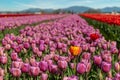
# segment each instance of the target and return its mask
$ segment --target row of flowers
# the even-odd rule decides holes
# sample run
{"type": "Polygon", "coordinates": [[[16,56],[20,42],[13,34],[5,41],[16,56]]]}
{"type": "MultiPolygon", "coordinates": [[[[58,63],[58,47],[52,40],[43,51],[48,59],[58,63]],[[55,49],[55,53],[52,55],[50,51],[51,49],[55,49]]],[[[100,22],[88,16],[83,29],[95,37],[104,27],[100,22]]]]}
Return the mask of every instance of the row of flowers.
{"type": "Polygon", "coordinates": [[[100,33],[98,29],[94,29],[91,25],[90,27],[85,20],[81,18],[77,15],[70,15],[62,19],[47,23],[43,23],[36,26],[35,27],[27,26],[24,29],[20,30],[20,35],[16,36],[13,34],[7,34],[2,40],[2,45],[0,48],[0,66],[1,64],[0,72],[0,76],[1,80],[4,78],[5,80],[16,79],[20,78],[24,80],[26,79],[47,80],[88,80],[92,79],[109,80],[119,80],[120,78],[120,62],[119,64],[120,55],[118,50],[116,47],[116,42],[112,41],[106,41],[102,35],[100,33]]]}
{"type": "MultiPolygon", "coordinates": [[[[41,15],[39,14],[33,14],[29,13],[17,14],[13,13],[15,14],[0,14],[0,17],[6,17],[4,18],[9,17],[15,17],[26,16],[37,15],[41,15]]],[[[44,15],[43,13],[42,15],[44,15]]]]}
{"type": "Polygon", "coordinates": [[[119,15],[115,15],[105,14],[80,14],[81,16],[89,18],[103,22],[110,24],[120,25],[120,16],[119,15]]]}
{"type": "Polygon", "coordinates": [[[0,30],[2,30],[14,28],[18,27],[25,24],[31,24],[40,22],[45,20],[49,20],[62,17],[66,15],[51,15],[47,14],[49,15],[35,15],[25,16],[11,17],[1,17],[0,20],[0,30]]]}

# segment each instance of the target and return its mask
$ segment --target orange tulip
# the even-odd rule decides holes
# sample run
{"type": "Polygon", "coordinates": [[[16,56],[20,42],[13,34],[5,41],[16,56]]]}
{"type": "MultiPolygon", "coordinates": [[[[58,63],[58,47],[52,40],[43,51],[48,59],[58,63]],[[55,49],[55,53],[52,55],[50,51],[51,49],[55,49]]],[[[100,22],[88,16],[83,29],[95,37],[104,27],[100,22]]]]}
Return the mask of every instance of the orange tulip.
{"type": "Polygon", "coordinates": [[[71,54],[75,56],[79,55],[81,52],[81,47],[75,46],[71,46],[69,50],[70,50],[71,54]]]}

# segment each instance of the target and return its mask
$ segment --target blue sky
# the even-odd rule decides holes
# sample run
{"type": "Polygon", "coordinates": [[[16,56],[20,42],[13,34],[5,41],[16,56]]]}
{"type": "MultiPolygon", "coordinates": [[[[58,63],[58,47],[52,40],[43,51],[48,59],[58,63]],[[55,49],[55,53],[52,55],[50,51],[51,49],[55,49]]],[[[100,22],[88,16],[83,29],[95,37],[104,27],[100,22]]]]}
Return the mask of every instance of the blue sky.
{"type": "Polygon", "coordinates": [[[120,7],[120,0],[0,0],[0,11],[19,11],[24,9],[33,8],[54,8],[52,9],[64,8],[72,6],[85,6],[93,8],[100,8],[109,7],[116,6],[120,7]]]}

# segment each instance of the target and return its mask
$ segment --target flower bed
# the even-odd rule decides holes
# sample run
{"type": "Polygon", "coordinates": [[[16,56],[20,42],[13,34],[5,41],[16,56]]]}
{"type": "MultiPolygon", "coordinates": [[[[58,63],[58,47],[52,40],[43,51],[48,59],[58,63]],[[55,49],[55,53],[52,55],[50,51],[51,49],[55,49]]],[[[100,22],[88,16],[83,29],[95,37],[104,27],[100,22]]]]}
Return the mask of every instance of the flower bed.
{"type": "Polygon", "coordinates": [[[91,25],[90,27],[85,20],[81,18],[77,15],[70,15],[62,19],[54,21],[55,22],[45,23],[41,24],[34,27],[26,26],[25,29],[20,30],[20,33],[17,37],[13,34],[7,34],[2,40],[2,45],[0,48],[0,66],[1,64],[0,72],[0,76],[1,80],[4,78],[5,80],[14,79],[20,79],[24,80],[28,79],[33,80],[33,79],[40,80],[93,80],[113,80],[111,79],[119,80],[120,76],[119,69],[120,71],[120,66],[119,61],[120,57],[118,49],[116,47],[116,42],[114,41],[107,41],[100,33],[98,29],[94,29],[91,25]]]}

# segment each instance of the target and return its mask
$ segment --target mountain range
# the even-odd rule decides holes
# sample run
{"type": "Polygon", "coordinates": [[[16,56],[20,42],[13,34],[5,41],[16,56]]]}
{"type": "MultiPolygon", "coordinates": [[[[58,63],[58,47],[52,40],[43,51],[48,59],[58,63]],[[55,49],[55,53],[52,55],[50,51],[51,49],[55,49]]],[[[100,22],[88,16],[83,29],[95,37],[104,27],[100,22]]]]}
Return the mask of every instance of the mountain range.
{"type": "Polygon", "coordinates": [[[20,11],[18,12],[28,12],[32,13],[44,11],[45,12],[49,12],[50,13],[58,10],[65,11],[69,11],[77,13],[81,13],[85,12],[89,10],[99,10],[101,12],[111,12],[115,11],[116,12],[120,12],[120,7],[107,7],[99,9],[89,8],[91,7],[79,6],[72,6],[67,8],[53,9],[47,9],[35,8],[31,8],[20,11]]]}

